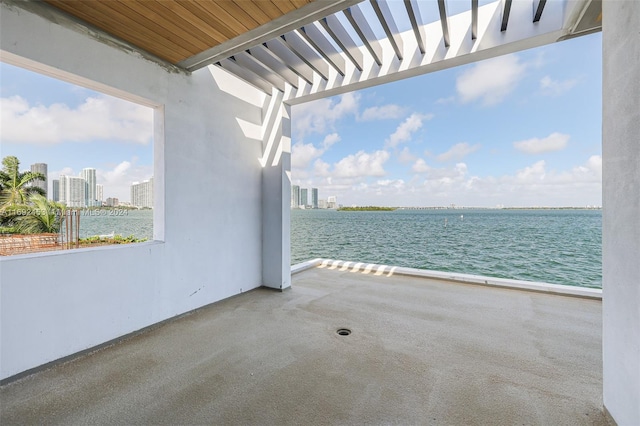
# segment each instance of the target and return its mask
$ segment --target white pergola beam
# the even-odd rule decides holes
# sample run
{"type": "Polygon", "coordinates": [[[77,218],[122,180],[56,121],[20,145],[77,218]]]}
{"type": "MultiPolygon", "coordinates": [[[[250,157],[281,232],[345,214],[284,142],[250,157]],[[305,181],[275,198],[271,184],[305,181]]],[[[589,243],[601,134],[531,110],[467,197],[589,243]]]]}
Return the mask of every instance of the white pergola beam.
{"type": "Polygon", "coordinates": [[[240,52],[233,56],[236,61],[236,63],[254,73],[264,80],[270,83],[274,87],[283,92],[285,89],[285,80],[280,75],[275,73],[263,65],[256,59],[247,52],[240,52]]]}
{"type": "Polygon", "coordinates": [[[290,50],[294,53],[305,63],[321,76],[324,80],[328,80],[329,76],[329,64],[302,39],[301,36],[294,31],[293,31],[281,36],[281,38],[290,50]]]}
{"type": "Polygon", "coordinates": [[[278,37],[265,43],[268,51],[280,59],[287,67],[310,85],[313,85],[313,77],[314,71],[294,53],[286,46],[280,37],[278,37]]]}
{"type": "Polygon", "coordinates": [[[471,0],[471,22],[472,20],[471,29],[471,36],[472,40],[476,40],[477,38],[478,20],[478,0],[471,0]]]}
{"type": "Polygon", "coordinates": [[[314,22],[308,25],[303,27],[298,30],[299,34],[306,39],[309,44],[333,67],[337,70],[340,75],[344,76],[346,72],[346,66],[344,58],[340,54],[321,32],[314,22]]]}
{"type": "Polygon", "coordinates": [[[218,63],[220,67],[244,81],[254,87],[271,96],[273,87],[270,83],[264,80],[260,77],[247,69],[237,64],[235,60],[231,59],[221,59],[218,63]]]}
{"type": "Polygon", "coordinates": [[[392,46],[397,58],[402,62],[403,56],[403,42],[390,10],[386,2],[375,0],[371,0],[371,4],[377,17],[380,22],[387,37],[392,46]]]}
{"type": "Polygon", "coordinates": [[[417,0],[404,0],[405,7],[407,11],[413,31],[415,35],[419,49],[421,54],[425,54],[425,37],[423,25],[418,6],[417,0]]]}
{"type": "Polygon", "coordinates": [[[363,71],[363,57],[362,53],[338,19],[334,14],[318,21],[320,24],[334,40],[359,71],[363,71]]]}
{"type": "Polygon", "coordinates": [[[512,0],[504,0],[504,6],[502,15],[501,26],[501,32],[507,31],[506,30],[508,25],[512,4],[512,0]]]}
{"type": "Polygon", "coordinates": [[[541,18],[547,0],[535,0],[533,6],[533,22],[538,22],[541,18]]]}
{"type": "Polygon", "coordinates": [[[279,75],[292,86],[297,89],[299,85],[298,82],[298,75],[292,71],[283,63],[279,60],[263,45],[260,45],[249,49],[249,52],[252,57],[259,61],[273,72],[279,75]]]}
{"type": "Polygon", "coordinates": [[[252,47],[261,44],[278,36],[315,21],[329,14],[335,13],[354,5],[364,0],[333,0],[331,1],[315,1],[277,18],[268,23],[255,28],[205,51],[197,54],[182,61],[178,65],[190,71],[196,70],[217,62],[221,59],[227,58],[252,47]]]}
{"type": "Polygon", "coordinates": [[[367,21],[367,20],[359,7],[357,5],[342,11],[352,26],[354,30],[358,35],[378,66],[382,66],[382,49],[379,42],[376,38],[374,33],[367,21]]]}
{"type": "Polygon", "coordinates": [[[447,16],[445,0],[438,0],[438,4],[440,20],[443,36],[444,46],[448,48],[450,45],[450,38],[449,31],[448,16],[447,16]]]}
{"type": "MultiPolygon", "coordinates": [[[[571,33],[570,23],[565,22],[567,13],[576,13],[573,9],[581,7],[581,3],[569,3],[570,9],[565,3],[547,1],[544,13],[545,18],[536,23],[532,23],[532,1],[513,2],[509,23],[509,31],[500,32],[503,4],[502,0],[478,6],[478,19],[477,38],[474,42],[470,38],[472,19],[472,10],[448,17],[450,49],[445,49],[440,38],[442,33],[441,20],[424,25],[426,37],[425,54],[414,57],[412,61],[403,61],[398,64],[394,56],[391,44],[385,39],[380,41],[384,54],[383,66],[373,74],[368,70],[347,80],[343,79],[330,80],[322,87],[316,84],[312,91],[300,92],[291,97],[286,97],[285,101],[293,105],[403,79],[515,52],[555,42],[571,33]],[[391,57],[397,64],[392,64],[387,59],[391,57]]],[[[413,30],[409,29],[400,35],[407,46],[418,51],[413,30]]]]}

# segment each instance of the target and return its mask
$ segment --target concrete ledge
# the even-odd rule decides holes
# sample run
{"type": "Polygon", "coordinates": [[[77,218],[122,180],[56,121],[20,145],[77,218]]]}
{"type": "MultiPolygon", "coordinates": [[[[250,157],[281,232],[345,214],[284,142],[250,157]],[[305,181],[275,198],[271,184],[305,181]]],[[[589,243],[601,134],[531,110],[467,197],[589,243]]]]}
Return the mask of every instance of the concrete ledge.
{"type": "Polygon", "coordinates": [[[314,267],[330,269],[336,269],[340,271],[360,272],[380,276],[403,275],[417,277],[432,278],[463,283],[522,290],[601,300],[602,296],[602,289],[552,284],[539,282],[489,277],[476,275],[437,271],[366,263],[327,259],[312,259],[292,266],[292,275],[314,267]]]}
{"type": "Polygon", "coordinates": [[[324,261],[320,258],[316,258],[308,261],[296,264],[291,266],[291,274],[294,275],[298,273],[302,272],[315,267],[319,265],[324,261]]]}
{"type": "Polygon", "coordinates": [[[0,256],[0,262],[9,262],[19,260],[56,256],[62,256],[95,251],[122,250],[144,247],[166,244],[165,242],[160,240],[149,240],[145,242],[121,244],[115,244],[95,246],[90,246],[68,249],[61,249],[50,251],[45,251],[20,254],[16,254],[8,256],[0,256]]]}

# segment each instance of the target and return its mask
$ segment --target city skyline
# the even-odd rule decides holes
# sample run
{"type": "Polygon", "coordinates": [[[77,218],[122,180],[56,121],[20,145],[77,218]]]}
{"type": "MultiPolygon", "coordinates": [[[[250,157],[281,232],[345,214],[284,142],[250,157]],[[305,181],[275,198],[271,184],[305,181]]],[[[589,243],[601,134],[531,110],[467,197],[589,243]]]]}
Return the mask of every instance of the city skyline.
{"type": "Polygon", "coordinates": [[[337,200],[337,196],[329,196],[325,199],[319,199],[319,192],[318,188],[302,188],[298,185],[291,185],[291,203],[290,207],[293,209],[315,209],[338,208],[337,200]]]}
{"type": "Polygon", "coordinates": [[[91,167],[84,167],[77,176],[64,174],[59,174],[56,179],[48,179],[48,163],[35,163],[30,165],[29,169],[22,167],[23,171],[28,170],[45,175],[44,181],[36,180],[32,185],[37,186],[44,190],[48,199],[65,204],[69,207],[81,208],[86,207],[98,207],[103,206],[107,199],[116,200],[124,205],[128,204],[135,207],[153,208],[153,176],[141,182],[131,182],[129,186],[130,197],[128,201],[122,201],[117,197],[104,197],[104,185],[97,183],[96,169],[91,167]]]}

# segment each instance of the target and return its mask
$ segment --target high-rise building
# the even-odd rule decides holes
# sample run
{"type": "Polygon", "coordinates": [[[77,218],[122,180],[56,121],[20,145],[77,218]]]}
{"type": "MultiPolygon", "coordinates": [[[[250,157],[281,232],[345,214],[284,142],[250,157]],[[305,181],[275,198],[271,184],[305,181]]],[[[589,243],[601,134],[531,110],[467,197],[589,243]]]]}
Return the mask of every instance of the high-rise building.
{"type": "Polygon", "coordinates": [[[102,184],[96,184],[96,197],[97,205],[100,206],[101,206],[104,199],[103,200],[103,196],[104,188],[102,184]]]}
{"type": "Polygon", "coordinates": [[[306,188],[301,188],[300,193],[300,206],[304,206],[308,205],[308,189],[306,188]]]}
{"type": "Polygon", "coordinates": [[[298,208],[300,205],[300,187],[297,185],[293,185],[291,191],[291,208],[298,208]]]}
{"type": "Polygon", "coordinates": [[[153,208],[153,177],[148,180],[141,182],[134,182],[131,186],[131,205],[135,207],[153,208]]]}
{"type": "Polygon", "coordinates": [[[312,188],[311,193],[311,204],[313,209],[317,209],[319,208],[318,199],[318,189],[316,188],[312,188]]]}
{"type": "Polygon", "coordinates": [[[332,209],[334,209],[338,207],[337,201],[337,197],[335,196],[330,196],[328,197],[327,198],[327,208],[332,209]]]}
{"type": "Polygon", "coordinates": [[[60,202],[64,204],[68,207],[72,207],[81,208],[86,206],[85,202],[86,198],[86,183],[84,179],[80,177],[77,177],[61,175],[59,187],[60,195],[60,202]]]}
{"type": "Polygon", "coordinates": [[[52,181],[52,195],[51,200],[55,202],[59,202],[60,200],[60,181],[59,179],[55,179],[53,180],[52,181]]]}
{"type": "Polygon", "coordinates": [[[86,199],[85,202],[85,206],[92,207],[96,205],[96,199],[97,201],[96,192],[96,169],[92,168],[84,168],[79,176],[85,180],[85,195],[86,199]]]}
{"type": "Polygon", "coordinates": [[[106,199],[106,205],[109,207],[115,207],[119,206],[119,202],[118,198],[114,198],[110,197],[106,199]]]}
{"type": "Polygon", "coordinates": [[[48,190],[48,173],[47,171],[48,167],[46,163],[35,163],[30,166],[31,172],[35,172],[40,173],[44,175],[44,180],[39,179],[32,182],[32,185],[41,188],[44,192],[46,197],[48,190]]]}

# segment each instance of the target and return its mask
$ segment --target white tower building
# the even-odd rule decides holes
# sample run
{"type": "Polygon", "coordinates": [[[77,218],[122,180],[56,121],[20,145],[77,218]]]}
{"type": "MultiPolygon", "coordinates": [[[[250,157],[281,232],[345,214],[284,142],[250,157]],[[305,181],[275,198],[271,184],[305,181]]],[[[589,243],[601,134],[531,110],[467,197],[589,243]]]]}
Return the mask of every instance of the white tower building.
{"type": "Polygon", "coordinates": [[[97,196],[96,191],[96,169],[92,168],[86,168],[81,171],[80,177],[85,180],[85,198],[86,196],[85,204],[88,208],[96,205],[97,196]]]}
{"type": "Polygon", "coordinates": [[[131,186],[131,205],[135,207],[149,208],[153,208],[153,178],[149,179],[139,183],[135,181],[131,186]]]}
{"type": "Polygon", "coordinates": [[[84,178],[62,175],[60,177],[60,202],[64,204],[68,207],[80,208],[85,207],[86,193],[86,183],[84,178]]]}
{"type": "Polygon", "coordinates": [[[104,199],[103,197],[104,195],[104,188],[102,184],[96,184],[96,197],[97,205],[100,206],[101,206],[104,199]]]}

